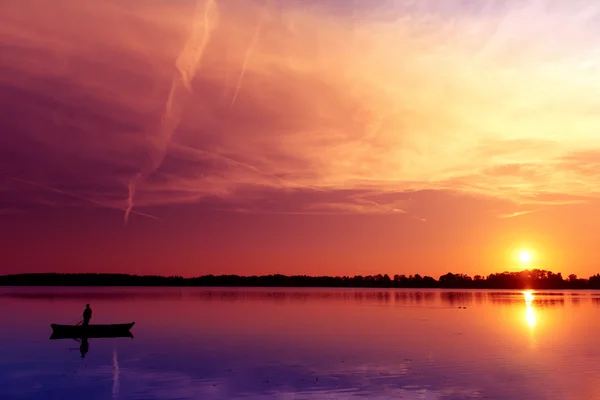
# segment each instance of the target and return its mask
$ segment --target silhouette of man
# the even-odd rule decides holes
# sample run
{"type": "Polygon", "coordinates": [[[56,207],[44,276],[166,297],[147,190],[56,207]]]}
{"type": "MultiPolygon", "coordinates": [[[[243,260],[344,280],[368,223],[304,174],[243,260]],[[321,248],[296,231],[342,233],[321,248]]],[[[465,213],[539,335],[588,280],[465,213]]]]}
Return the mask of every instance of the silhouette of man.
{"type": "Polygon", "coordinates": [[[83,313],[83,326],[87,326],[92,316],[92,309],[90,308],[90,304],[86,304],[86,307],[83,313]]]}
{"type": "Polygon", "coordinates": [[[81,359],[84,359],[89,349],[89,345],[87,337],[84,337],[80,346],[81,359]]]}

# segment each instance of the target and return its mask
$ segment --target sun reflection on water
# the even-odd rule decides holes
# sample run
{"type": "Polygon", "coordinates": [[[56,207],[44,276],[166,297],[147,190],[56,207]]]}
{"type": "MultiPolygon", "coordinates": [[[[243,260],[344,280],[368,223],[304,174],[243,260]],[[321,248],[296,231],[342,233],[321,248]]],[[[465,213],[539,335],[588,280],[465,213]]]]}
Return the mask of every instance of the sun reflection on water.
{"type": "Polygon", "coordinates": [[[523,292],[525,299],[526,302],[532,302],[534,299],[535,298],[532,291],[525,291],[527,292],[523,292]]]}
{"type": "Polygon", "coordinates": [[[533,305],[534,296],[532,291],[525,291],[527,292],[523,292],[523,293],[525,300],[526,309],[525,318],[528,325],[532,328],[536,325],[536,316],[535,311],[533,305]]]}
{"type": "Polygon", "coordinates": [[[529,305],[527,305],[526,312],[526,320],[528,325],[533,328],[535,326],[536,322],[536,317],[535,312],[533,306],[529,305]]]}

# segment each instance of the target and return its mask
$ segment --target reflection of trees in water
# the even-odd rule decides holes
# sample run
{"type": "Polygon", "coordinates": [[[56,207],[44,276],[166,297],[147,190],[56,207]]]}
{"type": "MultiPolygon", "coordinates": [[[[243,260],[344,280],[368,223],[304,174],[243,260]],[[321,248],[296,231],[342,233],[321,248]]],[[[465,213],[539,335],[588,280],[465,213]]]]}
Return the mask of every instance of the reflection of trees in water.
{"type": "MultiPolygon", "coordinates": [[[[331,289],[330,291],[321,289],[299,289],[302,291],[292,291],[295,289],[283,289],[273,293],[266,288],[265,291],[249,290],[232,290],[197,292],[193,297],[206,301],[287,301],[294,302],[301,301],[306,302],[313,301],[317,302],[328,301],[351,301],[389,304],[393,303],[398,304],[415,305],[432,304],[438,301],[441,292],[435,291],[393,290],[368,290],[346,289],[331,289]]],[[[473,296],[473,292],[468,295],[473,296]]]]}
{"type": "Polygon", "coordinates": [[[410,291],[406,291],[402,290],[395,293],[395,302],[398,304],[415,304],[419,305],[424,304],[429,304],[433,303],[437,301],[437,293],[433,292],[410,291]]]}
{"type": "Polygon", "coordinates": [[[556,306],[564,307],[565,303],[565,299],[564,298],[558,299],[539,299],[537,298],[533,300],[533,305],[537,307],[558,307],[556,306]]]}
{"type": "Polygon", "coordinates": [[[477,304],[483,304],[486,300],[486,298],[485,293],[479,291],[474,293],[474,299],[477,304]]]}
{"type": "Polygon", "coordinates": [[[523,294],[519,292],[488,292],[486,298],[487,296],[487,302],[494,304],[500,305],[505,304],[519,304],[523,302],[523,294]]]}
{"type": "MultiPolygon", "coordinates": [[[[534,292],[534,299],[529,302],[537,308],[548,307],[564,307],[566,302],[564,293],[552,293],[534,292]]],[[[522,304],[524,300],[522,293],[501,294],[499,293],[488,293],[488,298],[490,303],[499,305],[506,304],[522,304]]]]}
{"type": "Polygon", "coordinates": [[[469,305],[473,303],[474,293],[472,292],[441,292],[440,295],[442,303],[448,304],[452,306],[458,305],[463,306],[469,305]]]}
{"type": "MultiPolygon", "coordinates": [[[[28,297],[42,299],[54,299],[58,300],[80,298],[89,299],[100,298],[104,301],[133,301],[137,300],[160,301],[171,299],[175,300],[209,302],[250,302],[255,301],[279,303],[292,302],[345,302],[350,301],[383,304],[411,305],[426,306],[440,303],[447,306],[455,307],[489,303],[494,304],[522,304],[524,293],[520,291],[428,289],[396,288],[387,289],[355,288],[233,288],[226,287],[180,288],[116,288],[89,289],[73,288],[73,292],[62,293],[57,289],[40,288],[41,292],[22,293],[16,292],[9,294],[18,297],[28,297]]],[[[582,294],[544,291],[536,291],[534,305],[542,307],[563,306],[567,303],[578,305],[590,298],[594,304],[600,306],[600,297],[595,298],[586,293],[582,294]]]]}
{"type": "Polygon", "coordinates": [[[388,291],[376,291],[370,292],[372,291],[364,292],[360,291],[354,293],[354,300],[361,302],[370,302],[389,303],[391,300],[391,293],[388,291]]]}
{"type": "Polygon", "coordinates": [[[594,297],[592,299],[592,304],[598,307],[600,307],[600,298],[594,297]]]}
{"type": "Polygon", "coordinates": [[[535,298],[532,302],[534,306],[538,308],[547,307],[564,307],[566,301],[565,298],[565,293],[559,292],[535,292],[535,298]]]}
{"type": "Polygon", "coordinates": [[[195,291],[189,295],[197,300],[210,302],[215,301],[238,302],[256,301],[279,302],[304,302],[315,301],[319,302],[330,301],[350,301],[367,302],[390,303],[393,296],[393,291],[370,290],[338,289],[327,290],[317,289],[291,289],[266,289],[262,290],[250,289],[241,289],[237,290],[229,289],[195,291]]]}

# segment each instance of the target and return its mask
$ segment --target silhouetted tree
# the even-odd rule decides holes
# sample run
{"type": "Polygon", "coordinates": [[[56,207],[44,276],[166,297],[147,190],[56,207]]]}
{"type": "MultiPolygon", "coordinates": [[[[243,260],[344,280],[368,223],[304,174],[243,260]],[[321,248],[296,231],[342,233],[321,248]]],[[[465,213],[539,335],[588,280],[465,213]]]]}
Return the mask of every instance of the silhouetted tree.
{"type": "Polygon", "coordinates": [[[112,286],[231,286],[304,287],[334,287],[429,288],[530,289],[600,289],[600,273],[583,280],[572,273],[565,281],[562,274],[544,270],[534,269],[517,272],[506,272],[490,274],[486,277],[478,275],[472,278],[467,275],[448,272],[437,280],[429,276],[396,274],[391,279],[389,275],[347,276],[339,277],[298,275],[293,277],[279,274],[262,276],[208,275],[191,278],[186,278],[179,276],[142,276],[122,274],[23,274],[0,276],[0,285],[5,286],[112,286]]]}

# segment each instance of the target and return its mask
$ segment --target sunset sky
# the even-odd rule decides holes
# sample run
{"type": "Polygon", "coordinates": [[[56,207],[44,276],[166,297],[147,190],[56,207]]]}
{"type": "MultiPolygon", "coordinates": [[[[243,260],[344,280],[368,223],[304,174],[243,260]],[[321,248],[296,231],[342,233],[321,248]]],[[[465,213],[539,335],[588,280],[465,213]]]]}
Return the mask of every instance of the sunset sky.
{"type": "Polygon", "coordinates": [[[600,272],[599,240],[600,214],[600,2],[589,0],[344,0],[10,0],[0,3],[0,274],[23,272],[116,272],[192,276],[210,273],[344,275],[388,273],[440,275],[450,271],[472,275],[520,269],[519,251],[531,251],[532,266],[585,277],[600,272]]]}

